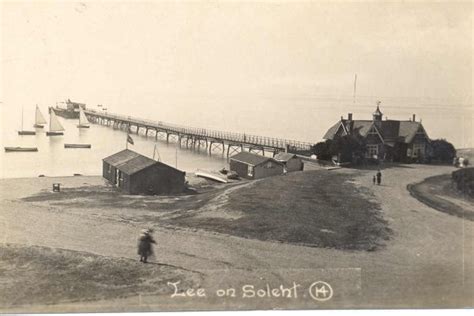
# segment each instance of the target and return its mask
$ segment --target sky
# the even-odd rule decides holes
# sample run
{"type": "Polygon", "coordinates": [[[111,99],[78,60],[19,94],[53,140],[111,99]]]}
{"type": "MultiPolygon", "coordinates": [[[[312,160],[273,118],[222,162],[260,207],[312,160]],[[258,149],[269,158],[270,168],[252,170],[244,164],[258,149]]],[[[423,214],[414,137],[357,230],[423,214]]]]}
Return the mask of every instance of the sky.
{"type": "MultiPolygon", "coordinates": [[[[186,2],[151,1],[143,2],[93,1],[43,1],[15,2],[1,1],[1,85],[0,98],[4,106],[37,103],[50,105],[67,98],[90,104],[108,104],[123,113],[133,110],[140,115],[160,103],[164,113],[173,112],[173,101],[189,99],[203,103],[210,99],[243,98],[334,98],[352,98],[354,75],[358,76],[357,97],[390,100],[435,110],[433,104],[450,109],[469,120],[467,134],[473,132],[472,127],[472,2],[447,2],[435,3],[430,1],[374,2],[307,1],[247,2],[202,1],[186,2]]],[[[210,112],[234,106],[223,101],[218,105],[209,105],[210,112]]],[[[259,102],[239,105],[242,111],[251,111],[259,102]]],[[[190,104],[179,107],[179,111],[187,111],[190,104]]],[[[461,143],[471,145],[472,137],[461,143]]],[[[165,118],[180,119],[166,114],[165,118]]]]}

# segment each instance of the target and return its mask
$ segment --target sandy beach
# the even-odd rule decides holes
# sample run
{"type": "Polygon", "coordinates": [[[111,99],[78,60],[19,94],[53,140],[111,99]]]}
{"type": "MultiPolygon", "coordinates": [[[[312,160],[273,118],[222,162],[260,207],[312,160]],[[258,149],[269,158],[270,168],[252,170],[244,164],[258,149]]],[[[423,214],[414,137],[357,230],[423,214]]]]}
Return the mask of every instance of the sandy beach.
{"type": "MultiPolygon", "coordinates": [[[[103,258],[136,261],[136,239],[141,229],[148,226],[153,215],[154,238],[158,241],[153,262],[173,268],[182,279],[193,280],[186,273],[199,274],[202,279],[188,284],[206,289],[208,295],[204,298],[193,297],[184,299],[170,296],[172,288],[164,282],[156,284],[156,291],[130,292],[120,299],[100,298],[76,302],[64,302],[59,298],[52,304],[16,304],[0,307],[1,311],[105,311],[266,308],[368,308],[467,307],[473,305],[473,222],[434,210],[412,197],[406,188],[407,184],[422,181],[425,177],[452,172],[452,166],[394,165],[383,169],[383,184],[375,187],[372,183],[373,171],[344,169],[311,171],[325,173],[337,173],[349,176],[351,185],[366,190],[374,203],[380,206],[380,211],[391,232],[383,246],[373,251],[319,247],[233,236],[197,227],[184,227],[169,220],[176,211],[167,207],[177,197],[127,197],[130,204],[117,206],[114,202],[114,191],[99,177],[31,178],[0,180],[1,203],[0,222],[1,241],[5,245],[20,247],[36,246],[82,252],[103,258]],[[245,283],[264,288],[266,284],[291,286],[293,281],[305,288],[318,279],[330,283],[334,292],[333,299],[324,302],[313,300],[308,296],[292,299],[270,297],[260,298],[224,298],[211,295],[216,289],[233,287],[240,290],[245,283]],[[100,187],[103,195],[95,206],[87,201],[86,195],[51,200],[34,198],[51,194],[52,183],[60,183],[64,192],[79,188],[84,192],[93,192],[100,187]]],[[[229,190],[236,192],[249,184],[222,186],[215,190],[210,186],[208,194],[179,198],[183,209],[189,206],[187,199],[202,199],[207,208],[218,200],[229,190]]],[[[226,212],[218,207],[206,215],[210,221],[226,212]]]]}

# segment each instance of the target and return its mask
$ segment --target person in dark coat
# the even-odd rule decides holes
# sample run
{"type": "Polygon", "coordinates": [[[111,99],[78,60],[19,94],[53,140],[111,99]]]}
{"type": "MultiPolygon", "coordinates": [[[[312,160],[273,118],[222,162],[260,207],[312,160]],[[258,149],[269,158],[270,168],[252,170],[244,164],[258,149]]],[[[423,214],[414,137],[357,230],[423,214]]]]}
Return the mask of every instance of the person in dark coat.
{"type": "Polygon", "coordinates": [[[151,235],[152,231],[151,229],[145,229],[147,230],[143,230],[139,238],[138,249],[138,253],[140,256],[140,262],[147,263],[147,258],[153,254],[152,246],[152,243],[157,244],[151,235]]]}
{"type": "Polygon", "coordinates": [[[376,175],[377,180],[377,184],[380,185],[381,183],[381,179],[382,175],[380,170],[379,169],[376,175]]]}
{"type": "Polygon", "coordinates": [[[372,181],[373,179],[373,183],[375,186],[376,182],[376,177],[374,174],[372,181]]]}

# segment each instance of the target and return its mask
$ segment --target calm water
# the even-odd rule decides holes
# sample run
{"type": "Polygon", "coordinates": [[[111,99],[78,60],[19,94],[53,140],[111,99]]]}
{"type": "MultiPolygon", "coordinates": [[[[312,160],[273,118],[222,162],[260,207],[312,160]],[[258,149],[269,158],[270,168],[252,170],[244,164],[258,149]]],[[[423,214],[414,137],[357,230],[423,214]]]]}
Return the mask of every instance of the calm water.
{"type": "MultiPolygon", "coordinates": [[[[125,148],[126,133],[109,127],[92,124],[89,129],[80,129],[76,127],[77,120],[68,120],[59,118],[65,129],[64,136],[49,137],[45,135],[46,130],[36,129],[37,133],[35,136],[18,136],[16,128],[4,133],[3,146],[13,146],[38,147],[38,152],[16,152],[6,153],[2,151],[0,155],[1,171],[1,177],[5,178],[37,176],[41,174],[48,176],[65,176],[77,173],[85,175],[99,175],[102,171],[102,164],[101,159],[125,148]],[[64,143],[85,143],[93,145],[91,149],[64,149],[64,143]]],[[[158,152],[162,161],[173,166],[177,165],[179,169],[189,172],[194,172],[197,168],[206,169],[218,169],[226,165],[226,160],[217,152],[211,156],[203,152],[199,153],[188,150],[177,150],[175,142],[168,144],[164,141],[158,141],[157,146],[158,152]]],[[[134,141],[134,145],[129,144],[129,148],[152,158],[155,142],[154,136],[131,135],[134,141]]],[[[32,127],[27,130],[34,130],[32,127]]]]}
{"type": "MultiPolygon", "coordinates": [[[[326,130],[339,119],[341,115],[347,116],[348,111],[354,113],[354,119],[369,119],[374,109],[375,99],[366,98],[354,105],[350,99],[318,98],[256,98],[250,99],[238,98],[216,99],[190,99],[161,100],[160,105],[155,107],[124,104],[108,105],[108,111],[133,116],[192,126],[314,142],[320,141],[326,130]]],[[[23,177],[35,177],[41,174],[48,176],[65,176],[77,173],[88,175],[101,175],[102,158],[125,148],[126,134],[122,131],[114,130],[110,127],[91,124],[91,129],[80,129],[76,127],[77,121],[59,118],[65,129],[64,136],[46,137],[45,130],[37,129],[36,136],[20,136],[16,133],[21,127],[21,106],[8,104],[5,100],[1,107],[1,123],[0,143],[1,147],[8,146],[38,147],[39,152],[23,153],[16,152],[10,153],[0,152],[0,178],[23,177]],[[90,143],[93,149],[64,149],[64,143],[90,143]]],[[[408,103],[403,100],[382,100],[382,112],[391,119],[408,119],[413,113],[417,113],[417,120],[421,118],[430,138],[446,138],[460,148],[472,146],[473,124],[472,107],[451,105],[408,103]]],[[[177,157],[177,168],[191,173],[198,169],[220,169],[228,163],[219,151],[210,156],[204,150],[200,153],[184,149],[176,149],[175,143],[167,144],[163,141],[158,141],[158,151],[162,162],[175,166],[177,157]]],[[[136,144],[129,148],[152,158],[155,142],[154,136],[144,136],[132,135],[136,144]]],[[[24,129],[33,131],[34,105],[24,108],[24,129]]],[[[89,108],[96,108],[92,100],[76,100],[86,102],[89,108]]],[[[47,106],[41,106],[42,113],[47,117],[47,106]]],[[[154,104],[153,100],[144,100],[144,104],[154,104]]]]}

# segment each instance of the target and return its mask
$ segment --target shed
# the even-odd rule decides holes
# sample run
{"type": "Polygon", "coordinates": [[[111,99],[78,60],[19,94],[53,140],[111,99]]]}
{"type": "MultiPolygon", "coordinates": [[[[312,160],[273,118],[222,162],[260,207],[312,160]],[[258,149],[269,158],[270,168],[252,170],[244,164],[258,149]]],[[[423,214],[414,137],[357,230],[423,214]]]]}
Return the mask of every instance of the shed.
{"type": "Polygon", "coordinates": [[[279,175],[283,174],[284,170],[284,164],[275,160],[275,159],[247,152],[240,152],[230,158],[229,167],[231,171],[235,171],[240,177],[250,179],[259,179],[271,176],[279,175]]]}
{"type": "Polygon", "coordinates": [[[185,188],[185,172],[179,170],[163,163],[149,158],[133,151],[126,149],[103,159],[103,177],[116,187],[129,194],[149,194],[153,195],[160,194],[175,194],[183,192],[185,188]]]}
{"type": "Polygon", "coordinates": [[[304,165],[302,159],[300,158],[295,154],[288,153],[284,152],[282,152],[275,155],[274,159],[284,164],[287,172],[299,171],[303,171],[304,165]]]}

